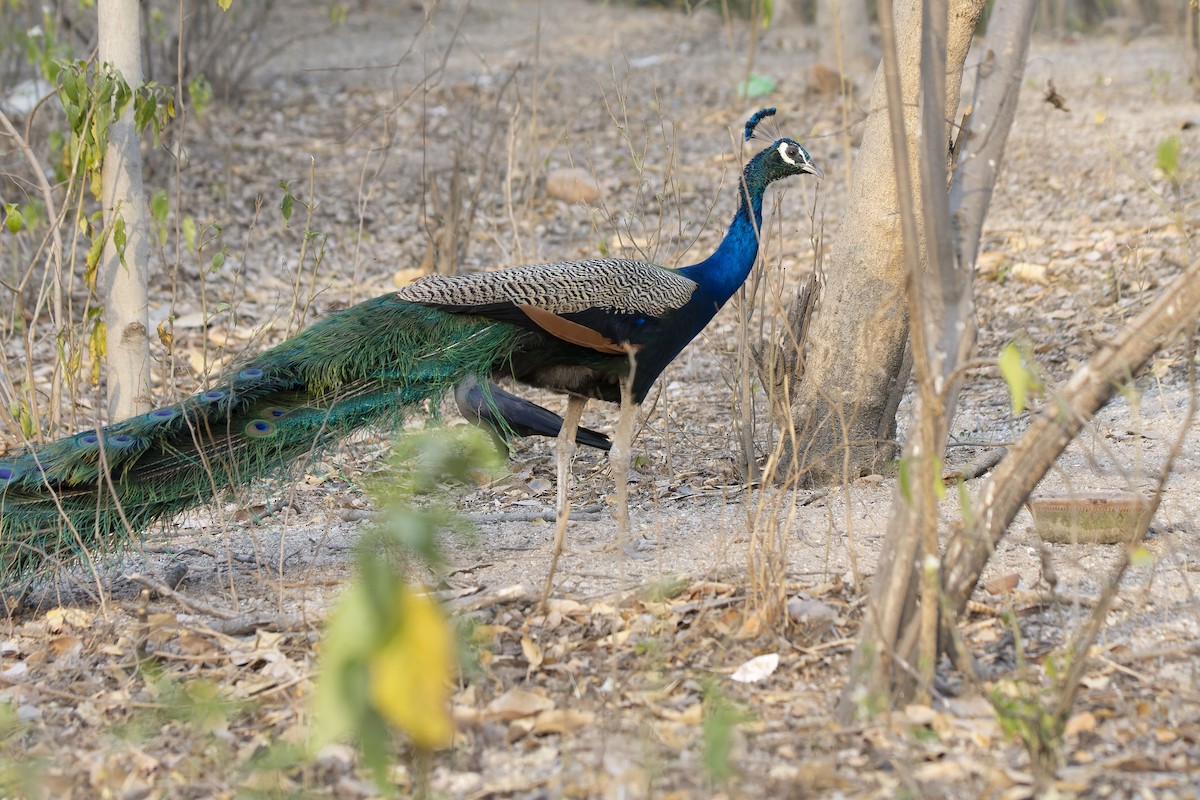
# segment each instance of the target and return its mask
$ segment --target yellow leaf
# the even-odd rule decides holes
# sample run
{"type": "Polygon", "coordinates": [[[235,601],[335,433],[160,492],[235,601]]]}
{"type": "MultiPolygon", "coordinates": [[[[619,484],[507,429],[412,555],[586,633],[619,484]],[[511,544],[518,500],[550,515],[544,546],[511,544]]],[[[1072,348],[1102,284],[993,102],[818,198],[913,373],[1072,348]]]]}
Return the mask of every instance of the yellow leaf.
{"type": "Polygon", "coordinates": [[[1019,350],[1015,344],[1010,343],[1002,350],[999,360],[999,368],[1002,376],[1008,385],[1012,400],[1012,411],[1014,416],[1019,416],[1025,408],[1027,394],[1032,384],[1030,373],[1019,350]]]}
{"type": "Polygon", "coordinates": [[[449,707],[450,681],[454,665],[453,640],[448,624],[439,610],[427,596],[418,595],[407,587],[400,587],[395,596],[398,625],[395,631],[372,655],[369,661],[369,696],[380,714],[404,730],[418,747],[433,748],[447,745],[452,741],[454,730],[449,707]]]}

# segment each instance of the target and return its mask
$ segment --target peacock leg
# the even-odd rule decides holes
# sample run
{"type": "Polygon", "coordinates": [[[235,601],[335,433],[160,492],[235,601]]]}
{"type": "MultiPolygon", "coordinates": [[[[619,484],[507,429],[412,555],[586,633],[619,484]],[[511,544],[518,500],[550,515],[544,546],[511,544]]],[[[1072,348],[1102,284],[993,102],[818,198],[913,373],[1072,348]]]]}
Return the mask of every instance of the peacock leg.
{"type": "Polygon", "coordinates": [[[557,439],[556,455],[557,461],[557,493],[556,514],[560,526],[568,510],[568,493],[571,471],[571,464],[576,448],[575,439],[582,413],[587,401],[584,397],[570,395],[562,426],[557,439]]]}
{"type": "Polygon", "coordinates": [[[631,448],[637,409],[637,405],[633,400],[630,377],[620,380],[621,397],[620,412],[610,452],[610,459],[615,487],[615,513],[617,525],[617,546],[622,548],[629,539],[630,529],[630,520],[628,500],[628,479],[631,461],[631,448]]]}

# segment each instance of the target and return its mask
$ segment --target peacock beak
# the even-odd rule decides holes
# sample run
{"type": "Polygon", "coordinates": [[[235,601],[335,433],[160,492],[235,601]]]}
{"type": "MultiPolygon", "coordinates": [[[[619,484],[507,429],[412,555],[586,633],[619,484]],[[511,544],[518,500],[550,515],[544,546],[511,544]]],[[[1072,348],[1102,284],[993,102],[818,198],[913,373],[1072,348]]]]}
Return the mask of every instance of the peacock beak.
{"type": "Polygon", "coordinates": [[[820,179],[824,179],[825,175],[822,169],[814,163],[810,161],[806,161],[802,166],[802,171],[814,175],[820,179]]]}

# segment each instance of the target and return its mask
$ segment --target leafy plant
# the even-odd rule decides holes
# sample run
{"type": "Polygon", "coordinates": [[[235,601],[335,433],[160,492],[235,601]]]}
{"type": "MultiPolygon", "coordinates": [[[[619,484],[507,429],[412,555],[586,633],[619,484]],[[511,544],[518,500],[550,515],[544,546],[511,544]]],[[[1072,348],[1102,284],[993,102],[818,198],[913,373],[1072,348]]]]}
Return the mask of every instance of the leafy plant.
{"type": "Polygon", "coordinates": [[[101,199],[101,169],[111,126],[132,105],[135,125],[140,135],[150,126],[153,130],[156,144],[166,121],[175,116],[174,100],[169,89],[152,81],[135,88],[129,86],[119,71],[107,64],[98,67],[94,62],[77,60],[60,62],[57,74],[58,97],[66,115],[70,132],[64,156],[66,166],[76,166],[85,177],[92,196],[101,199]]]}
{"type": "Polygon", "coordinates": [[[735,773],[733,754],[737,727],[753,718],[749,711],[729,698],[715,681],[704,686],[703,709],[703,732],[704,746],[702,760],[704,768],[710,779],[719,784],[728,782],[735,773]]]}
{"type": "Polygon", "coordinates": [[[989,695],[997,721],[1002,731],[1010,738],[1019,742],[1027,751],[1034,772],[1041,775],[1053,772],[1062,761],[1065,720],[1057,711],[1059,704],[1053,699],[1054,689],[1037,691],[1026,680],[1008,680],[998,684],[989,695]]]}
{"type": "MultiPolygon", "coordinates": [[[[62,178],[69,179],[64,207],[76,197],[78,210],[75,228],[89,242],[85,258],[84,281],[94,291],[104,245],[111,239],[123,265],[125,261],[126,228],[119,208],[110,229],[104,226],[102,209],[86,214],[83,203],[85,190],[97,201],[102,197],[102,169],[112,125],[130,112],[137,132],[143,135],[148,128],[153,130],[156,144],[166,122],[176,114],[170,89],[151,82],[132,88],[114,67],[88,61],[59,61],[56,75],[59,99],[67,118],[66,136],[59,139],[62,156],[59,166],[62,178]]],[[[99,383],[101,363],[105,354],[105,323],[99,306],[86,311],[87,331],[85,335],[90,362],[89,378],[94,385],[99,383]]]]}
{"type": "Polygon", "coordinates": [[[1178,136],[1170,136],[1159,143],[1156,152],[1156,166],[1168,180],[1174,182],[1179,179],[1180,169],[1180,152],[1181,144],[1178,136]]]}
{"type": "Polygon", "coordinates": [[[1018,416],[1024,412],[1029,395],[1040,396],[1044,388],[1032,354],[1032,349],[1028,342],[1017,343],[1011,341],[1002,351],[998,363],[1001,374],[1010,391],[1013,415],[1018,416]]]}
{"type": "Polygon", "coordinates": [[[329,621],[323,649],[323,666],[316,697],[316,710],[320,723],[316,746],[352,734],[380,787],[385,786],[393,728],[403,732],[420,755],[451,743],[454,730],[447,703],[455,668],[455,634],[435,600],[405,580],[407,562],[416,557],[428,568],[442,563],[435,536],[444,527],[460,527],[441,492],[447,482],[465,481],[478,469],[495,470],[499,465],[499,455],[486,436],[472,428],[433,429],[400,437],[394,449],[382,504],[388,508],[383,519],[359,543],[359,579],[343,598],[329,621]]]}

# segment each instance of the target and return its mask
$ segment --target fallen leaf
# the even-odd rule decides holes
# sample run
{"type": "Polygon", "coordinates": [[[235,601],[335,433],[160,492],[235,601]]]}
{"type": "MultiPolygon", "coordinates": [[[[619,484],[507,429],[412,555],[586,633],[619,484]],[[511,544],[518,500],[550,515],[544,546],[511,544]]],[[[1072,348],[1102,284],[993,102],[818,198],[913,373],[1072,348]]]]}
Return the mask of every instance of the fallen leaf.
{"type": "Polygon", "coordinates": [[[1019,573],[1011,573],[988,580],[984,585],[985,590],[992,595],[1000,595],[1007,594],[1013,591],[1019,584],[1020,577],[1019,573]]]}
{"type": "Polygon", "coordinates": [[[969,774],[966,765],[957,760],[944,760],[920,765],[914,770],[913,776],[919,783],[930,783],[944,785],[952,782],[961,780],[969,774]]]}
{"type": "Polygon", "coordinates": [[[178,621],[175,613],[150,613],[146,619],[146,627],[147,631],[146,640],[147,644],[153,647],[163,646],[178,639],[180,635],[178,621]]]}
{"type": "Polygon", "coordinates": [[[1064,738],[1071,738],[1083,732],[1091,732],[1096,728],[1097,722],[1096,718],[1089,710],[1075,715],[1068,719],[1064,728],[1063,734],[1064,738]]]}
{"type": "Polygon", "coordinates": [[[779,666],[779,653],[770,653],[750,659],[739,666],[731,676],[732,680],[745,683],[758,682],[767,679],[779,666]]]}
{"type": "Polygon", "coordinates": [[[983,252],[977,257],[976,264],[977,273],[984,276],[997,274],[1008,258],[1003,252],[983,252]]]}
{"type": "Polygon", "coordinates": [[[660,706],[656,705],[652,706],[654,713],[663,719],[673,723],[681,723],[687,725],[695,725],[700,723],[703,718],[703,703],[695,703],[683,711],[679,711],[673,708],[660,706]]]}
{"type": "Polygon", "coordinates": [[[212,641],[207,637],[184,631],[179,634],[176,641],[181,651],[187,655],[195,657],[214,658],[218,650],[212,641]]]}
{"type": "Polygon", "coordinates": [[[492,718],[502,720],[510,720],[531,716],[554,708],[554,702],[543,695],[520,689],[511,689],[492,701],[487,707],[487,712],[492,718]]]}
{"type": "Polygon", "coordinates": [[[82,641],[79,636],[69,635],[61,635],[50,639],[48,644],[55,657],[55,661],[61,664],[74,663],[77,659],[82,650],[82,641]]]}
{"type": "Polygon", "coordinates": [[[548,611],[560,613],[562,616],[585,615],[588,613],[588,607],[576,601],[568,599],[550,599],[547,603],[547,607],[548,611]]]}
{"type": "Polygon", "coordinates": [[[937,712],[929,706],[915,704],[911,704],[906,706],[904,710],[905,718],[913,724],[923,726],[932,724],[937,716],[937,712]]]}
{"type": "Polygon", "coordinates": [[[91,628],[93,616],[81,609],[57,607],[48,611],[45,616],[47,630],[52,633],[59,633],[67,626],[77,629],[91,628]]]}
{"type": "Polygon", "coordinates": [[[530,637],[523,637],[521,640],[521,646],[522,652],[529,665],[530,672],[537,670],[543,662],[544,656],[542,649],[530,637]]]}
{"type": "Polygon", "coordinates": [[[531,716],[514,719],[509,722],[508,737],[510,741],[518,739],[529,734],[533,731],[535,723],[535,718],[531,716]]]}
{"type": "Polygon", "coordinates": [[[735,639],[739,641],[746,641],[757,638],[767,627],[767,623],[759,611],[752,611],[743,618],[741,626],[735,635],[735,639]]]}
{"type": "Polygon", "coordinates": [[[1049,278],[1048,269],[1046,265],[1027,262],[1016,262],[1011,265],[1009,273],[1013,278],[1030,283],[1036,283],[1045,285],[1049,285],[1049,278]]]}
{"type": "Polygon", "coordinates": [[[551,709],[540,713],[536,716],[532,732],[536,734],[569,733],[592,724],[595,720],[595,714],[591,712],[577,709],[551,709]]]}

